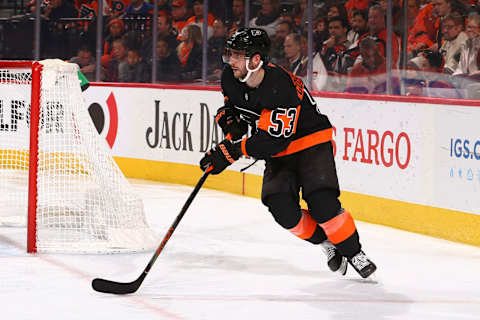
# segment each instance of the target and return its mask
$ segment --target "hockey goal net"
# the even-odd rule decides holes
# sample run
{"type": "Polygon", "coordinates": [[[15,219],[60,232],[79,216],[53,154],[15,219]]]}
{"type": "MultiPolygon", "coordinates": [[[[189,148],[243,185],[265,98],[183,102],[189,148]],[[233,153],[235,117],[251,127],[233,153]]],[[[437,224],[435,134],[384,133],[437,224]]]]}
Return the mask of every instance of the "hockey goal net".
{"type": "Polygon", "coordinates": [[[155,245],[155,236],[146,221],[141,200],[135,193],[113,159],[108,144],[96,131],[83,99],[79,83],[77,65],[57,60],[46,60],[38,62],[12,62],[0,61],[0,226],[27,226],[27,252],[72,252],[95,253],[131,252],[152,249],[155,245]]]}

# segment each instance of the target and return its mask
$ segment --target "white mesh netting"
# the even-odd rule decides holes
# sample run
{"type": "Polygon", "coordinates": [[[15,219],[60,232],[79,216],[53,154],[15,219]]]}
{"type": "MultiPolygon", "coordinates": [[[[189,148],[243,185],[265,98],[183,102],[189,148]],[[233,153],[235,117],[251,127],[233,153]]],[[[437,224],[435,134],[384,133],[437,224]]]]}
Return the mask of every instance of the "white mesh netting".
{"type": "MultiPolygon", "coordinates": [[[[136,195],[113,159],[108,144],[95,130],[82,96],[77,73],[78,66],[57,60],[40,61],[43,66],[41,85],[37,187],[38,191],[36,217],[36,244],[38,252],[71,252],[104,253],[141,251],[151,249],[155,246],[156,238],[146,222],[141,199],[136,195]]],[[[26,224],[27,215],[30,124],[31,69],[5,68],[0,61],[0,225],[18,226],[26,224]]]]}

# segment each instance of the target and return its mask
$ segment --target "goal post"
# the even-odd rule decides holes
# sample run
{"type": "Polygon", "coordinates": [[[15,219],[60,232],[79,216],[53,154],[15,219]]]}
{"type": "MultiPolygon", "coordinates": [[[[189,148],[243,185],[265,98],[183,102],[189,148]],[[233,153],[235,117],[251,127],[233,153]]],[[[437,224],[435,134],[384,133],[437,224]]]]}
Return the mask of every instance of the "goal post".
{"type": "Polygon", "coordinates": [[[107,253],[143,251],[153,249],[156,244],[156,237],[146,221],[142,202],[116,164],[106,141],[97,133],[89,114],[81,92],[78,76],[78,66],[55,59],[36,62],[22,62],[0,61],[0,226],[27,226],[27,252],[107,253]]]}

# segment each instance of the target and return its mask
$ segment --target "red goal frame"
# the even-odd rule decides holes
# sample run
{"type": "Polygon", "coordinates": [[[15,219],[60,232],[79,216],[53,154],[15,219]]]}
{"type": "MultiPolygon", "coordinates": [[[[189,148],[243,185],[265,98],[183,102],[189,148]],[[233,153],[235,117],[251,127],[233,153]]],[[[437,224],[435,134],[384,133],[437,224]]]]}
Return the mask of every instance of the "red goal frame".
{"type": "Polygon", "coordinates": [[[38,132],[40,104],[41,75],[43,67],[40,63],[29,61],[0,61],[0,68],[23,69],[31,69],[31,90],[30,113],[29,165],[28,188],[28,199],[27,228],[27,252],[32,253],[37,252],[36,237],[37,185],[38,147],[38,132]]]}

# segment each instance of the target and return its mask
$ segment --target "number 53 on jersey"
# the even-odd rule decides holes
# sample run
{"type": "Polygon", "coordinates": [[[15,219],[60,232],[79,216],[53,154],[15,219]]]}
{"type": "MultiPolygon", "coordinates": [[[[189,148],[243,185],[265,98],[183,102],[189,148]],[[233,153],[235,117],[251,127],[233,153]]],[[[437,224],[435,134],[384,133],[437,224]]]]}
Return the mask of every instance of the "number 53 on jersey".
{"type": "Polygon", "coordinates": [[[298,107],[282,108],[281,107],[271,110],[264,109],[261,114],[258,127],[263,130],[269,133],[271,136],[288,138],[297,131],[296,129],[300,107],[299,105],[298,107]]]}

